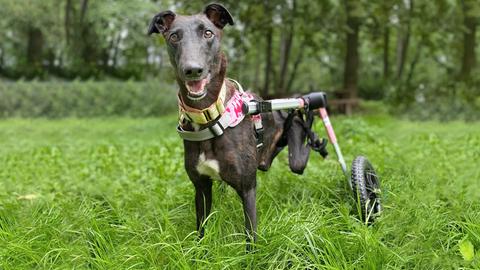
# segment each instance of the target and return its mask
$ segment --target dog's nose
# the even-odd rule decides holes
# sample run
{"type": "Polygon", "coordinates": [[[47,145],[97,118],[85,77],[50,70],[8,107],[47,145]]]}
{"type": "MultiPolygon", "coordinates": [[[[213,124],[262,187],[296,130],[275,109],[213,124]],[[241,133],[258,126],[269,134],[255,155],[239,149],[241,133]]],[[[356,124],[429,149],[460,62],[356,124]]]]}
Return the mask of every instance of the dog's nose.
{"type": "Polygon", "coordinates": [[[203,68],[198,66],[191,65],[184,68],[184,73],[187,78],[196,78],[201,76],[203,72],[203,68]]]}

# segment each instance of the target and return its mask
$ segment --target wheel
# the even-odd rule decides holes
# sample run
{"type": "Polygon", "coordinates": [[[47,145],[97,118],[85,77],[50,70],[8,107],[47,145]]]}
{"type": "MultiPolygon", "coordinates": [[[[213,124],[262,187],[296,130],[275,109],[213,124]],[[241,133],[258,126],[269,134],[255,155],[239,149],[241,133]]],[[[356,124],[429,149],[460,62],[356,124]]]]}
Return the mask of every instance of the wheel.
{"type": "Polygon", "coordinates": [[[363,221],[369,224],[373,222],[376,217],[378,217],[381,212],[380,191],[380,182],[374,169],[365,156],[357,156],[352,164],[351,179],[351,185],[354,197],[357,204],[357,209],[363,221]]]}

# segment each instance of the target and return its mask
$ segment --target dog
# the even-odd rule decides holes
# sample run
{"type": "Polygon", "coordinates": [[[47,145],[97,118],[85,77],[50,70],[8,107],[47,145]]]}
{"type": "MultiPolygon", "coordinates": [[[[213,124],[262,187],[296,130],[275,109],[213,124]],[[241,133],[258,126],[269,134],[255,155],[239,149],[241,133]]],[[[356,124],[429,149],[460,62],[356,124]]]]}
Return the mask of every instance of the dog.
{"type": "Polygon", "coordinates": [[[233,116],[237,121],[225,116],[234,111],[238,114],[238,106],[233,105],[239,98],[261,100],[261,98],[252,93],[244,92],[240,84],[226,78],[227,58],[221,50],[221,43],[224,26],[235,24],[231,15],[225,7],[219,4],[208,4],[202,13],[188,16],[176,14],[170,10],[161,12],[154,16],[148,28],[148,35],[159,34],[165,38],[170,61],[174,69],[179,89],[178,96],[180,112],[178,131],[184,139],[184,162],[186,171],[195,189],[196,225],[200,238],[204,235],[203,223],[211,211],[212,199],[212,180],[222,180],[234,189],[241,199],[243,205],[247,238],[247,250],[256,239],[257,222],[256,203],[256,175],[257,169],[265,171],[269,169],[275,156],[287,145],[289,150],[289,165],[293,172],[302,173],[306,165],[310,146],[304,144],[306,135],[305,124],[311,127],[311,123],[305,123],[300,116],[278,112],[262,113],[261,118],[247,115],[233,116]]]}

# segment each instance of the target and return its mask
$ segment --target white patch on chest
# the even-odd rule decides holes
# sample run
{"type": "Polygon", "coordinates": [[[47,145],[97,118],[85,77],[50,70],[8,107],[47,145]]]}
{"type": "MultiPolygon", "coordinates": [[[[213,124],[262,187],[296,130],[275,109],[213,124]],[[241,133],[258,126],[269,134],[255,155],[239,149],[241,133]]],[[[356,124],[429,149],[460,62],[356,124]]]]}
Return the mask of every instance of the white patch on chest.
{"type": "Polygon", "coordinates": [[[221,179],[219,173],[220,172],[219,165],[218,161],[214,159],[206,159],[205,154],[201,153],[199,157],[198,162],[196,168],[199,173],[199,174],[209,176],[213,179],[215,180],[219,180],[221,179]]]}

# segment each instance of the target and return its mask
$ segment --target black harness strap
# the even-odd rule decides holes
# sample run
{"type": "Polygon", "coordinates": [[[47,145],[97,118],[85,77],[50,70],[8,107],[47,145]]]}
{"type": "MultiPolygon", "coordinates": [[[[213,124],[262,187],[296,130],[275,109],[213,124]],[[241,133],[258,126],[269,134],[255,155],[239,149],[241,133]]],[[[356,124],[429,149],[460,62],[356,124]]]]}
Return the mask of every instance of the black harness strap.
{"type": "Polygon", "coordinates": [[[312,126],[314,118],[314,114],[313,111],[302,112],[297,110],[290,110],[287,115],[284,124],[284,130],[281,138],[276,145],[279,147],[285,147],[288,143],[288,132],[292,126],[293,120],[296,115],[298,115],[298,117],[302,122],[302,126],[307,136],[307,143],[314,151],[319,153],[324,158],[326,158],[328,154],[326,147],[328,143],[328,140],[324,138],[320,139],[316,133],[312,130],[312,126]]]}
{"type": "MultiPolygon", "coordinates": [[[[306,113],[306,117],[307,119],[303,121],[303,127],[308,137],[307,138],[307,142],[313,150],[319,153],[325,159],[328,155],[328,151],[327,153],[326,147],[328,143],[328,140],[324,138],[323,137],[321,141],[316,133],[312,131],[312,127],[314,116],[312,111],[310,111],[306,113]]],[[[303,117],[300,118],[303,120],[303,117]]]]}

